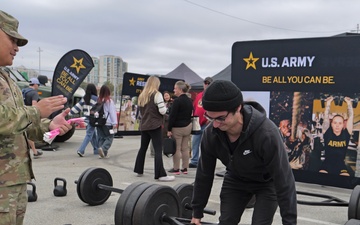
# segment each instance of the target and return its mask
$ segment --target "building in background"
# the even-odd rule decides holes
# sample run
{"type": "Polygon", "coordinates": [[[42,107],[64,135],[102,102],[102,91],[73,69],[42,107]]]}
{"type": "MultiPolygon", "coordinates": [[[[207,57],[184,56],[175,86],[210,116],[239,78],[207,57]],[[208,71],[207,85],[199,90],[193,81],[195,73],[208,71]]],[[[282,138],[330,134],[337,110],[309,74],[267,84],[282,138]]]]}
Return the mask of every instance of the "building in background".
{"type": "Polygon", "coordinates": [[[99,80],[99,59],[96,57],[92,57],[93,63],[94,63],[94,67],[90,72],[84,81],[87,83],[92,83],[97,84],[98,87],[99,85],[98,86],[99,80]]]}
{"type": "MultiPolygon", "coordinates": [[[[108,82],[114,85],[114,91],[119,93],[119,87],[123,82],[123,77],[124,73],[128,71],[128,63],[124,61],[121,57],[112,55],[105,55],[98,57],[92,57],[94,64],[94,68],[90,71],[89,75],[85,78],[84,82],[89,83],[94,83],[97,87],[101,87],[104,83],[108,82]]],[[[27,68],[23,66],[13,67],[11,69],[15,69],[24,74],[26,74],[29,79],[33,77],[38,77],[39,73],[39,70],[31,69],[27,68]]],[[[41,75],[45,75],[51,80],[53,75],[53,71],[43,70],[41,75]]]]}

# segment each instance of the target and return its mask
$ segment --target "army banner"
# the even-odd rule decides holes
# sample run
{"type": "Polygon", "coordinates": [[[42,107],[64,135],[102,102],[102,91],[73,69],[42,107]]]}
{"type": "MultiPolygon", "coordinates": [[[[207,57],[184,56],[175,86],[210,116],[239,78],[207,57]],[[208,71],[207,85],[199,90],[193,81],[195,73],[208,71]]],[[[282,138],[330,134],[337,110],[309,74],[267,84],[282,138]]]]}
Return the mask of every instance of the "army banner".
{"type": "Polygon", "coordinates": [[[353,188],[360,183],[359,133],[360,129],[360,108],[358,104],[360,93],[359,87],[360,81],[358,77],[360,73],[360,36],[339,36],[338,37],[312,38],[259,41],[237,42],[232,45],[232,70],[231,79],[242,91],[261,92],[269,103],[268,116],[278,127],[283,140],[296,181],[348,188],[353,188]]]}
{"type": "Polygon", "coordinates": [[[55,69],[52,82],[52,96],[57,95],[62,95],[67,97],[68,101],[71,101],[73,95],[82,82],[86,77],[94,66],[93,61],[89,54],[82,50],[77,49],[68,52],[60,59],[55,69]]]}
{"type": "MultiPolygon", "coordinates": [[[[150,75],[144,75],[132,73],[124,73],[122,92],[121,98],[120,113],[118,124],[119,124],[118,129],[117,135],[139,135],[139,127],[141,116],[140,118],[139,109],[137,103],[138,97],[143,89],[149,76],[150,75]]],[[[159,89],[160,93],[168,92],[173,93],[174,86],[178,79],[174,79],[162,77],[159,77],[161,83],[159,89]]]]}

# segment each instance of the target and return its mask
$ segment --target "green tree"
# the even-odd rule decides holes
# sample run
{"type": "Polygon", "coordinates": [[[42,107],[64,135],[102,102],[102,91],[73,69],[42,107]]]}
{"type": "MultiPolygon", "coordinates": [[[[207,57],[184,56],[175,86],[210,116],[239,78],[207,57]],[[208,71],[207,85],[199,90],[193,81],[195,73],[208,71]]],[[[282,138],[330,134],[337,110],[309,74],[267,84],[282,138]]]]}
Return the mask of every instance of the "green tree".
{"type": "Polygon", "coordinates": [[[111,83],[113,82],[107,81],[103,83],[105,84],[104,85],[108,86],[112,94],[114,91],[114,85],[111,83]]]}

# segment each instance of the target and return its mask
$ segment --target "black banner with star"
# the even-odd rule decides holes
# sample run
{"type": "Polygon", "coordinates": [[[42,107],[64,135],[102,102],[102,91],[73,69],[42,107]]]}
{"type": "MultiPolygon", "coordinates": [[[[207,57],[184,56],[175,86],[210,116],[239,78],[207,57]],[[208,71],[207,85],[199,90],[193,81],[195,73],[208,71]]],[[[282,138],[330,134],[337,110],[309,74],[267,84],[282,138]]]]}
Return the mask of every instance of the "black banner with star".
{"type": "Polygon", "coordinates": [[[360,36],[341,36],[337,37],[313,38],[259,41],[237,42],[233,44],[232,51],[232,69],[231,80],[237,84],[243,91],[285,91],[289,90],[298,91],[311,91],[315,90],[325,92],[343,92],[345,88],[349,92],[359,92],[360,56],[360,36]]]}
{"type": "Polygon", "coordinates": [[[58,95],[62,95],[68,98],[68,102],[72,100],[73,95],[82,82],[86,77],[94,66],[93,61],[89,54],[82,50],[76,49],[70,51],[63,56],[59,61],[55,69],[52,82],[52,96],[58,95]]]}
{"type": "Polygon", "coordinates": [[[347,35],[333,37],[294,39],[236,42],[232,48],[231,80],[243,91],[262,93],[262,100],[252,99],[259,102],[269,102],[267,114],[278,128],[296,181],[351,189],[360,184],[360,162],[358,158],[360,150],[359,140],[360,128],[360,81],[358,77],[360,73],[360,35],[347,35]]]}
{"type": "MultiPolygon", "coordinates": [[[[144,75],[126,72],[124,75],[123,82],[122,95],[135,96],[139,96],[146,82],[149,77],[149,75],[144,75]]],[[[179,79],[175,79],[162,77],[159,77],[161,84],[158,90],[162,93],[165,91],[173,92],[174,86],[177,81],[179,81],[179,79]]]]}
{"type": "MultiPolygon", "coordinates": [[[[124,75],[123,82],[120,111],[119,122],[118,130],[117,135],[136,135],[140,134],[139,127],[140,120],[139,109],[137,105],[138,96],[139,96],[145,85],[147,80],[150,76],[126,72],[124,75]]],[[[161,83],[159,89],[160,93],[168,92],[172,95],[175,83],[181,79],[176,79],[161,77],[159,77],[161,83]]]]}

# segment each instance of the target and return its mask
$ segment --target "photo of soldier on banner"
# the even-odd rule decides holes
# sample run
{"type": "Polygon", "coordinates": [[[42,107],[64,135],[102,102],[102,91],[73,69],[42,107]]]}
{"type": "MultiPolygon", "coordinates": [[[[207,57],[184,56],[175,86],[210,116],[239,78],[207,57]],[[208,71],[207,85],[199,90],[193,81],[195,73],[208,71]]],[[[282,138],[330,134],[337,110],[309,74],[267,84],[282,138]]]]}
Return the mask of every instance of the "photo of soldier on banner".
{"type": "Polygon", "coordinates": [[[313,97],[312,93],[304,92],[303,93],[297,92],[271,92],[270,107],[270,113],[269,117],[279,128],[281,136],[283,139],[285,147],[289,157],[289,162],[292,169],[307,170],[311,167],[310,156],[313,147],[312,146],[313,138],[311,134],[312,116],[312,107],[313,97]]]}
{"type": "MultiPolygon", "coordinates": [[[[137,103],[139,96],[142,90],[145,85],[146,80],[151,76],[132,73],[124,73],[123,84],[121,99],[120,111],[118,131],[118,135],[136,135],[140,134],[139,126],[141,117],[137,103]]],[[[173,92],[174,86],[178,79],[159,77],[161,84],[159,90],[162,94],[166,91],[172,94],[173,92]]]]}
{"type": "Polygon", "coordinates": [[[347,94],[343,93],[320,93],[320,98],[314,100],[313,117],[313,123],[315,126],[315,133],[313,134],[320,138],[323,148],[321,152],[321,165],[318,172],[346,176],[359,176],[359,170],[356,164],[358,156],[359,124],[360,111],[357,105],[358,93],[347,94]]]}

